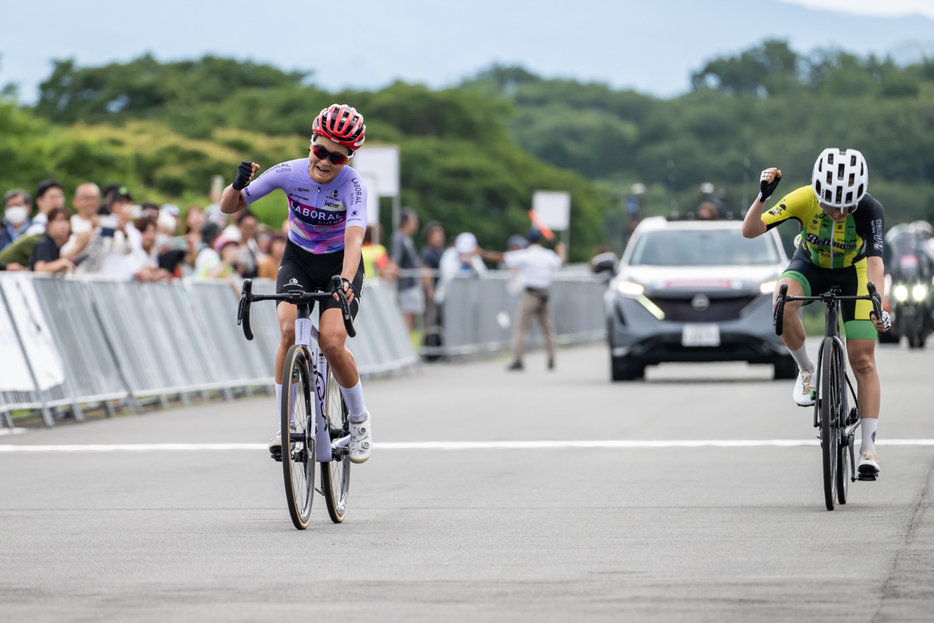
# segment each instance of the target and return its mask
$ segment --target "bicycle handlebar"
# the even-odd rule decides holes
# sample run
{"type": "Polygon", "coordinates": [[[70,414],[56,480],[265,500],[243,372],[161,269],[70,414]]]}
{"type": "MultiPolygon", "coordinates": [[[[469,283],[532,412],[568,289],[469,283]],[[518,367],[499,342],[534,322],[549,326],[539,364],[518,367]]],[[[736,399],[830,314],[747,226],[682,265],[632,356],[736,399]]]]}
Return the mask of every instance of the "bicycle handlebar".
{"type": "Polygon", "coordinates": [[[253,302],[267,300],[281,301],[296,304],[305,304],[329,298],[336,293],[340,303],[345,330],[350,338],[356,337],[356,332],[346,296],[343,290],[341,276],[334,275],[331,282],[332,290],[317,292],[306,292],[299,289],[269,295],[252,293],[252,279],[245,279],[242,286],[241,296],[239,301],[237,323],[242,326],[244,335],[247,340],[252,340],[254,336],[251,325],[250,307],[253,302]]]}
{"type": "Polygon", "coordinates": [[[826,304],[832,304],[838,301],[872,300],[873,309],[870,314],[878,318],[882,317],[881,297],[878,293],[874,283],[868,282],[866,295],[842,296],[833,291],[829,291],[817,296],[787,296],[788,284],[783,284],[780,288],[773,314],[773,322],[776,335],[781,336],[783,332],[783,315],[785,301],[820,301],[826,304]]]}

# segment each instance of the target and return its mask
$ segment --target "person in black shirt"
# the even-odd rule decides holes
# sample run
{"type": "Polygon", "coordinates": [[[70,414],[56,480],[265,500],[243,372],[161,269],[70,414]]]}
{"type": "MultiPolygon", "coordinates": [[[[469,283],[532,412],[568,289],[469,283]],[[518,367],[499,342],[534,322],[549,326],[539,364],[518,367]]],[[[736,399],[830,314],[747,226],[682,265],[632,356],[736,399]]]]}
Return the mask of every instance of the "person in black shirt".
{"type": "MultiPolygon", "coordinates": [[[[56,273],[64,273],[75,269],[74,258],[68,254],[62,255],[60,249],[69,239],[71,231],[70,217],[63,208],[54,208],[49,212],[45,235],[39,240],[30,257],[27,269],[37,272],[56,273]]],[[[75,255],[80,250],[71,252],[75,255]]]]}
{"type": "MultiPolygon", "coordinates": [[[[439,221],[431,221],[423,228],[423,237],[426,243],[421,252],[421,261],[423,269],[422,283],[424,288],[426,301],[425,320],[425,345],[429,347],[441,347],[441,326],[443,322],[441,308],[435,301],[435,289],[439,280],[440,270],[440,261],[445,249],[446,238],[444,229],[439,221]]],[[[437,359],[439,355],[429,355],[429,360],[437,359]]]]}

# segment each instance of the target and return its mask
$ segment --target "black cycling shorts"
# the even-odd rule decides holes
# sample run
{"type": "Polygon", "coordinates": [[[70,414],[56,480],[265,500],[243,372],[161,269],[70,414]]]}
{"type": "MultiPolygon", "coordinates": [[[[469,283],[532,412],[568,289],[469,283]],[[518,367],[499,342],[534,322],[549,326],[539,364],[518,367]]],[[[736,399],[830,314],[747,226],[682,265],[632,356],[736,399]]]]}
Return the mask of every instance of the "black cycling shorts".
{"type": "MultiPolygon", "coordinates": [[[[867,258],[860,259],[848,267],[831,269],[819,267],[811,262],[806,256],[796,253],[781,278],[793,278],[803,286],[804,296],[817,296],[829,290],[833,286],[837,286],[845,296],[864,295],[868,294],[867,281],[867,258]]],[[[872,309],[872,303],[866,300],[854,301],[840,301],[846,337],[848,339],[876,339],[877,332],[870,319],[869,313],[872,309]]]]}
{"type": "MultiPolygon", "coordinates": [[[[316,255],[302,249],[288,240],[281,262],[276,281],[276,293],[284,292],[284,286],[288,284],[298,284],[306,291],[326,291],[331,289],[331,280],[334,275],[340,275],[342,271],[344,254],[343,250],[328,254],[316,255]]],[[[352,282],[355,293],[350,308],[351,315],[355,318],[358,312],[364,283],[364,265],[361,257],[356,274],[352,282]]],[[[325,309],[340,308],[340,302],[331,297],[321,302],[319,318],[325,309]]]]}

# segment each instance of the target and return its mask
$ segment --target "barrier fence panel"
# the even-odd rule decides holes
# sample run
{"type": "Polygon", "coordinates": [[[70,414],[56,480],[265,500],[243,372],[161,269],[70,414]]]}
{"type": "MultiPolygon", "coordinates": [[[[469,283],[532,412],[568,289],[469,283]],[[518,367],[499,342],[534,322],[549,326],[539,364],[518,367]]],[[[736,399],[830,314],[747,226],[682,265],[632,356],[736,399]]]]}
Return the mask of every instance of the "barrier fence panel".
{"type": "Polygon", "coordinates": [[[370,375],[384,374],[392,370],[416,364],[418,357],[413,347],[392,291],[385,283],[374,281],[365,287],[357,319],[363,324],[358,329],[358,337],[348,341],[348,346],[356,357],[359,352],[365,365],[361,366],[361,372],[370,375]]]}
{"type": "Polygon", "coordinates": [[[595,279],[565,278],[555,278],[551,291],[556,333],[560,342],[571,343],[604,339],[606,323],[602,301],[607,286],[605,281],[595,279]]]}
{"type": "Polygon", "coordinates": [[[207,391],[221,391],[227,397],[226,386],[222,378],[218,375],[214,362],[210,359],[211,347],[205,335],[195,321],[189,294],[183,284],[153,284],[152,292],[158,297],[159,309],[173,335],[174,348],[178,349],[180,364],[179,371],[191,392],[200,392],[202,399],[208,399],[207,391]]]}
{"type": "MultiPolygon", "coordinates": [[[[254,339],[258,344],[261,351],[263,364],[267,370],[274,371],[275,359],[280,341],[280,332],[277,311],[277,305],[273,302],[262,302],[251,307],[252,320],[251,324],[254,335],[254,339]]],[[[253,292],[261,294],[274,294],[276,290],[276,285],[274,281],[266,279],[253,279],[253,292]]],[[[240,339],[244,339],[239,326],[240,339]]]]}
{"type": "MultiPolygon", "coordinates": [[[[441,348],[425,349],[426,354],[438,353],[449,356],[508,350],[512,345],[523,288],[514,275],[504,271],[492,271],[483,276],[456,276],[447,283],[445,300],[443,304],[442,343],[441,348]]],[[[557,343],[568,343],[605,339],[605,323],[602,299],[607,284],[588,275],[559,275],[555,279],[551,287],[550,300],[557,343]]],[[[533,321],[526,339],[526,348],[532,348],[543,344],[543,337],[538,323],[533,321]]]]}
{"type": "Polygon", "coordinates": [[[40,410],[47,426],[54,426],[54,420],[46,402],[48,391],[61,384],[61,363],[42,311],[36,300],[31,279],[21,273],[14,273],[0,277],[0,377],[0,390],[6,410],[40,410]]]}
{"type": "Polygon", "coordinates": [[[61,401],[70,403],[77,421],[83,421],[82,404],[102,404],[109,415],[113,416],[113,407],[110,401],[126,399],[129,395],[104,334],[94,312],[85,287],[81,282],[41,275],[34,278],[32,282],[63,362],[64,368],[63,397],[61,401]]]}
{"type": "Polygon", "coordinates": [[[229,387],[239,387],[247,390],[254,386],[270,386],[274,383],[273,366],[269,365],[257,340],[249,341],[244,338],[241,329],[237,324],[238,293],[227,281],[187,280],[186,284],[190,293],[196,320],[200,328],[217,350],[216,355],[212,357],[213,364],[229,387]]]}
{"type": "MultiPolygon", "coordinates": [[[[185,392],[192,388],[182,374],[181,341],[162,313],[162,300],[155,294],[163,289],[155,284],[140,284],[136,282],[93,278],[86,281],[89,294],[132,396],[136,399],[156,395],[163,407],[168,407],[168,396],[175,395],[186,401],[185,392]]],[[[174,284],[159,284],[172,288],[174,284]]]]}
{"type": "Polygon", "coordinates": [[[0,415],[2,415],[3,419],[4,426],[11,429],[14,427],[10,410],[6,405],[4,399],[3,392],[0,392],[0,415]]]}

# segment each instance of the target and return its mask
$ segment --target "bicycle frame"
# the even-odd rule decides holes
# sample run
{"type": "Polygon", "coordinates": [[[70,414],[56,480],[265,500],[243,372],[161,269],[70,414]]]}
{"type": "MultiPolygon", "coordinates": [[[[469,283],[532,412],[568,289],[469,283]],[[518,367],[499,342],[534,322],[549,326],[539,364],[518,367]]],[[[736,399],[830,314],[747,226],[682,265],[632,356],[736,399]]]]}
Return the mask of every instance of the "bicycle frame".
{"type": "MultiPolygon", "coordinates": [[[[295,323],[296,345],[304,347],[306,355],[306,361],[313,362],[312,377],[314,378],[315,398],[312,402],[314,412],[315,426],[311,435],[315,442],[316,461],[320,463],[329,462],[348,448],[350,440],[350,435],[334,438],[325,414],[326,381],[329,370],[329,365],[321,350],[310,343],[313,339],[316,345],[319,334],[317,328],[310,319],[310,304],[299,304],[295,323]]],[[[333,431],[338,434],[343,431],[333,431]]]]}

